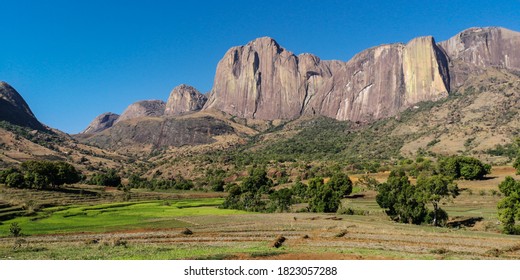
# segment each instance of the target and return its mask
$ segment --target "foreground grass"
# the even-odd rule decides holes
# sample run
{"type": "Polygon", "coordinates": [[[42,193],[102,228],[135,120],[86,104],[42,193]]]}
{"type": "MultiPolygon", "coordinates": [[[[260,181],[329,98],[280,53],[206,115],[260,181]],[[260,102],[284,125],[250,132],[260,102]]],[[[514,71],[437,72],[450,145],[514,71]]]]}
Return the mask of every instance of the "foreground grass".
{"type": "Polygon", "coordinates": [[[221,204],[224,199],[217,198],[195,199],[178,200],[135,202],[101,204],[93,206],[67,206],[46,208],[33,216],[25,217],[20,217],[7,221],[0,225],[0,236],[8,236],[10,223],[17,222],[22,229],[22,233],[27,235],[88,232],[105,232],[138,229],[154,229],[184,227],[190,224],[177,219],[184,216],[193,216],[210,215],[214,216],[240,214],[245,212],[234,210],[220,209],[216,207],[221,204]]]}

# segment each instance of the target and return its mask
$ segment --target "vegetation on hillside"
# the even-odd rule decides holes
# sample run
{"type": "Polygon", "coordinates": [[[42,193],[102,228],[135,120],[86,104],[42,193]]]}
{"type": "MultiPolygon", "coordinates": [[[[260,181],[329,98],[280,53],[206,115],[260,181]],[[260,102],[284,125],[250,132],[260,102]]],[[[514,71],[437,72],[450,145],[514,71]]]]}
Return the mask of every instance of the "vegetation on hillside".
{"type": "Polygon", "coordinates": [[[64,162],[40,161],[25,161],[20,165],[20,170],[12,168],[0,171],[0,183],[6,184],[9,187],[18,188],[51,189],[66,184],[73,184],[79,182],[82,178],[82,174],[75,167],[68,163],[64,162]]]}

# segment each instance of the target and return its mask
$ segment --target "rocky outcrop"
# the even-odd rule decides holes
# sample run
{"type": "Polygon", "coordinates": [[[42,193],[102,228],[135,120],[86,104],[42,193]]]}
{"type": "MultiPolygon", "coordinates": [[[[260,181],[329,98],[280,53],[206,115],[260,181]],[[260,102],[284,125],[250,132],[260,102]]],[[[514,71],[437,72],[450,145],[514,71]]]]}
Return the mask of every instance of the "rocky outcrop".
{"type": "Polygon", "coordinates": [[[119,116],[120,115],[109,112],[108,113],[104,113],[96,117],[83,132],[80,133],[85,134],[87,134],[100,132],[111,127],[112,127],[115,122],[119,117],[119,116]]]}
{"type": "Polygon", "coordinates": [[[154,149],[173,146],[177,147],[216,143],[215,136],[231,134],[236,131],[224,121],[211,117],[195,117],[193,118],[146,118],[135,121],[119,122],[109,129],[92,135],[82,140],[84,142],[108,149],[116,149],[138,145],[147,146],[154,149]]]}
{"type": "Polygon", "coordinates": [[[11,123],[17,125],[34,129],[39,130],[46,130],[46,128],[38,121],[29,107],[25,101],[19,93],[15,89],[5,82],[0,81],[0,120],[6,121],[11,123]]]}
{"type": "Polygon", "coordinates": [[[334,61],[322,61],[316,56],[309,54],[295,55],[279,46],[273,39],[265,37],[254,40],[244,46],[231,48],[218,64],[213,88],[204,109],[215,108],[240,117],[268,120],[279,119],[293,119],[305,114],[323,115],[340,120],[366,121],[388,117],[418,102],[446,97],[449,91],[449,80],[447,59],[443,51],[437,47],[432,37],[423,37],[412,40],[407,45],[399,44],[385,45],[369,49],[360,53],[348,62],[334,61]]]}
{"type": "Polygon", "coordinates": [[[463,84],[467,80],[470,75],[482,73],[486,67],[492,67],[503,68],[511,70],[520,71],[520,33],[503,28],[497,27],[489,27],[487,28],[472,28],[465,30],[446,41],[440,42],[439,46],[445,50],[451,61],[450,73],[451,71],[452,86],[457,87],[463,84]]]}
{"type": "Polygon", "coordinates": [[[298,71],[296,55],[281,48],[272,38],[264,37],[255,40],[244,46],[231,48],[218,64],[213,89],[204,108],[215,108],[233,115],[247,118],[270,119],[291,119],[300,115],[301,107],[304,97],[298,89],[300,75],[298,71]]]}
{"type": "Polygon", "coordinates": [[[146,101],[141,101],[131,104],[120,116],[115,122],[116,123],[126,120],[143,117],[159,117],[164,115],[165,108],[166,102],[159,100],[144,100],[146,101]]]}
{"type": "Polygon", "coordinates": [[[170,94],[165,107],[164,115],[170,116],[181,115],[186,113],[198,111],[202,109],[204,105],[207,100],[207,97],[199,92],[198,90],[191,86],[182,84],[174,88],[170,94]]]}

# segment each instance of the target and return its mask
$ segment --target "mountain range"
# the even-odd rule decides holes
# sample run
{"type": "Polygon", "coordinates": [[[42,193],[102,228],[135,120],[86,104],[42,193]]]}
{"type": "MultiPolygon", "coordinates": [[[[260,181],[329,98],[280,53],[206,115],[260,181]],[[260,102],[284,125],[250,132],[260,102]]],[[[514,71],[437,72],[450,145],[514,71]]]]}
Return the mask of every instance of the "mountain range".
{"type": "MultiPolygon", "coordinates": [[[[166,102],[161,100],[144,100],[132,104],[120,115],[108,112],[96,117],[82,133],[73,136],[75,141],[125,155],[150,153],[155,150],[184,147],[204,147],[214,145],[220,150],[246,143],[253,136],[262,134],[264,138],[272,128],[283,128],[284,134],[278,133],[276,137],[287,137],[297,132],[288,132],[291,122],[318,117],[324,117],[339,121],[347,121],[354,129],[364,129],[379,121],[393,117],[398,119],[406,111],[418,109],[425,102],[440,102],[442,109],[450,103],[452,107],[447,114],[453,114],[451,119],[438,117],[450,123],[439,126],[472,121],[461,117],[462,111],[475,113],[485,105],[497,109],[501,115],[516,111],[518,105],[513,97],[518,96],[520,65],[520,33],[499,27],[467,29],[445,41],[437,43],[432,36],[414,38],[407,43],[386,44],[370,48],[357,54],[350,61],[323,60],[312,54],[296,55],[280,46],[274,39],[267,37],[258,38],[244,45],[230,48],[217,65],[213,88],[205,95],[190,85],[180,85],[173,89],[166,102]],[[450,98],[465,95],[484,103],[479,107],[474,104],[455,106],[450,98]],[[503,92],[504,98],[486,101],[482,97],[503,92]],[[454,106],[460,112],[453,112],[454,106]]],[[[36,118],[21,96],[3,81],[0,85],[0,119],[12,124],[40,131],[47,130],[36,118]]],[[[442,139],[442,130],[429,133],[423,133],[403,144],[407,152],[413,153],[435,139],[442,139]]],[[[504,144],[511,143],[514,132],[500,133],[504,144]]],[[[492,123],[498,131],[507,124],[492,123]]],[[[491,148],[498,143],[493,142],[484,148],[491,148]]],[[[444,152],[457,152],[449,149],[444,152]]]]}

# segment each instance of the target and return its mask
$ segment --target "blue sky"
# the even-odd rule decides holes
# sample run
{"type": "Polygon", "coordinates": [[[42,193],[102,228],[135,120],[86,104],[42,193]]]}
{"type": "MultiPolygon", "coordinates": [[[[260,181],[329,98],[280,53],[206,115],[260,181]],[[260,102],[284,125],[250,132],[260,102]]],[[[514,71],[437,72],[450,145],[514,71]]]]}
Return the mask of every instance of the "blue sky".
{"type": "Polygon", "coordinates": [[[277,40],[280,45],[297,54],[305,52],[312,53],[324,59],[347,60],[364,49],[385,43],[406,42],[417,36],[432,35],[440,42],[467,28],[477,26],[500,26],[520,32],[520,1],[337,1],[331,0],[257,1],[126,1],[94,0],[82,1],[48,0],[44,1],[0,0],[1,13],[0,18],[0,79],[14,86],[26,100],[41,122],[69,133],[76,133],[84,129],[93,118],[104,112],[121,113],[130,103],[147,99],[167,99],[170,91],[179,84],[187,83],[206,93],[211,89],[217,63],[230,47],[244,44],[258,37],[269,36],[277,40]]]}

